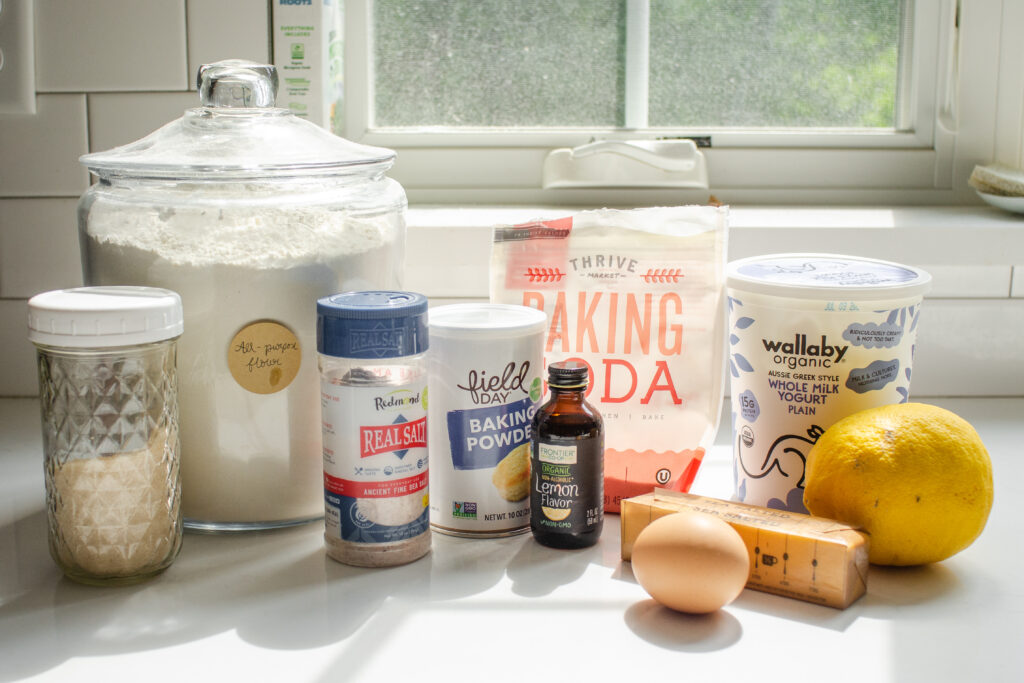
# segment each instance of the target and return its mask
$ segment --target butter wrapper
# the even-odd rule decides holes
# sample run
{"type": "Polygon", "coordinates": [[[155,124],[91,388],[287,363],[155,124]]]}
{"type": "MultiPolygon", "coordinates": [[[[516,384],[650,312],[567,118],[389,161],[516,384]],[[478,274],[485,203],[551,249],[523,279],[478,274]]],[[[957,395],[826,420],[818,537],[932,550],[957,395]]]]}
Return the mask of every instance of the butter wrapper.
{"type": "Polygon", "coordinates": [[[630,560],[634,542],[642,530],[657,518],[680,511],[693,511],[717,516],[734,528],[745,543],[750,557],[751,570],[745,587],[841,609],[848,606],[866,592],[869,542],[866,534],[847,524],[824,518],[656,488],[654,492],[623,500],[621,510],[621,554],[623,560],[630,560]]]}

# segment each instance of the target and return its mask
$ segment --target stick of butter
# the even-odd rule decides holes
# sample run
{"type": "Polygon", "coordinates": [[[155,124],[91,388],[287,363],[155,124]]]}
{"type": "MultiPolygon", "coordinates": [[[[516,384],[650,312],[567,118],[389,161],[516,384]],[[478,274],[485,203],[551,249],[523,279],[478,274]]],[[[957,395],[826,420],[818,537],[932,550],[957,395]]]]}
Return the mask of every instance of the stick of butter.
{"type": "Polygon", "coordinates": [[[654,492],[623,500],[621,506],[621,552],[623,560],[630,560],[634,542],[642,529],[657,518],[680,511],[694,511],[714,515],[729,523],[740,535],[748,549],[752,569],[745,587],[842,609],[866,592],[868,563],[868,536],[849,525],[823,518],[672,491],[657,489],[654,492]]]}

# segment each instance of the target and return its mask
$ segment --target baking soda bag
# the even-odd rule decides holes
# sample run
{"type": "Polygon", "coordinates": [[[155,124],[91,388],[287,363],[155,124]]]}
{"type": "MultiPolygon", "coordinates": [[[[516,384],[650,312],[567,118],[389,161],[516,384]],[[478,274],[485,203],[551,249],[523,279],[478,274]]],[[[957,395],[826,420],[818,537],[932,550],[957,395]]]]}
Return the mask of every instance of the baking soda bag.
{"type": "Polygon", "coordinates": [[[621,499],[651,491],[656,486],[687,492],[717,430],[724,387],[724,308],[722,304],[728,214],[726,207],[688,206],[683,207],[588,211],[564,218],[495,228],[491,264],[490,301],[525,305],[543,310],[549,318],[545,341],[545,363],[570,359],[586,362],[592,371],[587,400],[598,408],[605,421],[605,510],[617,513],[621,499]]]}

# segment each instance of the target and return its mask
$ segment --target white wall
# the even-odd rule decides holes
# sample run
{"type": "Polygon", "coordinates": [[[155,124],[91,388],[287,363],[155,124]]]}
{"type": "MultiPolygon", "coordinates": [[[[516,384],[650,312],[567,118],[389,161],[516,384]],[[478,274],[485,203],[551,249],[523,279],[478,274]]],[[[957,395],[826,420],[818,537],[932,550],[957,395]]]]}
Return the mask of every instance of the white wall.
{"type": "Polygon", "coordinates": [[[88,172],[77,162],[80,155],[133,141],[181,115],[185,108],[199,106],[194,83],[198,65],[230,57],[266,62],[270,59],[269,0],[35,0],[35,52],[36,114],[0,114],[0,346],[7,350],[0,366],[0,396],[34,396],[37,391],[32,347],[26,343],[26,299],[40,291],[82,285],[77,233],[76,203],[89,184],[88,172]]]}
{"type": "MultiPolygon", "coordinates": [[[[35,0],[36,114],[27,115],[0,114],[0,347],[6,351],[0,366],[0,396],[31,396],[37,393],[33,350],[25,338],[25,300],[37,292],[81,284],[75,206],[90,179],[77,160],[80,155],[136,140],[197,104],[193,75],[200,64],[226,58],[270,60],[269,2],[258,0],[35,0]]],[[[860,209],[847,211],[737,208],[729,244],[731,258],[780,251],[832,251],[888,258],[931,269],[936,281],[921,327],[914,389],[917,396],[1024,395],[1024,346],[1017,341],[1024,329],[1024,220],[989,209],[860,209]]],[[[406,287],[424,292],[436,302],[487,298],[488,225],[537,217],[539,210],[459,210],[424,209],[411,211],[406,287]]]]}

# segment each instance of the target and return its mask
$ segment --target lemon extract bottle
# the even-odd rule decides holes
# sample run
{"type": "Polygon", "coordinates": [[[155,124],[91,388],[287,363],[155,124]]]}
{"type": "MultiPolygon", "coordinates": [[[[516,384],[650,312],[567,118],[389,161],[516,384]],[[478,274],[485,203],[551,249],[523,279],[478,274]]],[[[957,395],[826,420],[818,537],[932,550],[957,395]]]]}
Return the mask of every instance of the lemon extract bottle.
{"type": "Polygon", "coordinates": [[[548,367],[548,383],[551,394],[549,400],[539,408],[532,421],[531,466],[531,530],[537,541],[544,545],[557,548],[583,548],[597,544],[603,525],[603,472],[604,428],[600,413],[584,399],[589,377],[588,365],[577,361],[552,362],[548,367]]]}

